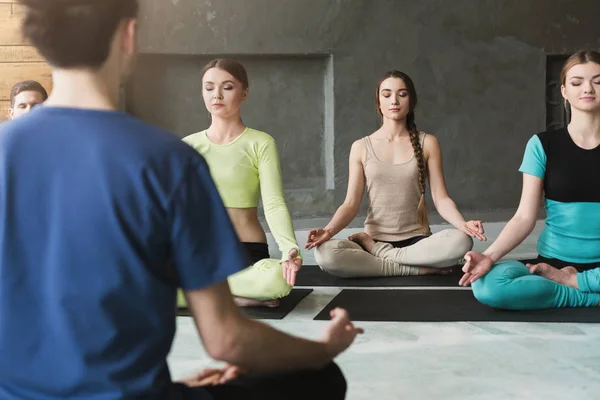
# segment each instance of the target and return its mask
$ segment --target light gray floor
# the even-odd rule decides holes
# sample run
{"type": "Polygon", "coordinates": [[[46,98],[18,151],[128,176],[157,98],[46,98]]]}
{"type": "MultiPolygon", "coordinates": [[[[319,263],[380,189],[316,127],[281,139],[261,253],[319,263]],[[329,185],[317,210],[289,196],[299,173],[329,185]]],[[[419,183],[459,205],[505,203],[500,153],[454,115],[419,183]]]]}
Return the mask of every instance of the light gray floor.
{"type": "MultiPolygon", "coordinates": [[[[358,324],[367,332],[357,340],[351,349],[337,359],[349,383],[348,399],[446,399],[450,400],[557,399],[600,399],[600,324],[482,323],[391,323],[370,322],[358,324]]],[[[300,336],[318,339],[323,332],[326,322],[311,320],[338,292],[340,288],[317,288],[298,305],[284,320],[266,322],[279,329],[300,336]]],[[[169,361],[174,379],[196,370],[219,364],[209,359],[202,348],[191,319],[182,316],[178,321],[178,330],[169,361]]],[[[512,254],[511,259],[535,254],[535,241],[542,226],[538,226],[534,235],[512,254]]],[[[502,224],[492,225],[487,229],[492,239],[496,236],[502,224]]],[[[302,232],[298,232],[298,239],[301,240],[302,232]]]]}

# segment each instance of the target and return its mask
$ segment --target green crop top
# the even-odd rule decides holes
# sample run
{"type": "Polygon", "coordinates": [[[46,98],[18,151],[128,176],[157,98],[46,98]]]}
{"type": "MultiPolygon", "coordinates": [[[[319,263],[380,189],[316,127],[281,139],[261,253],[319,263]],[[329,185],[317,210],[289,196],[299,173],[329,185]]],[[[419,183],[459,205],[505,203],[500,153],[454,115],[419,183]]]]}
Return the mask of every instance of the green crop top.
{"type": "Polygon", "coordinates": [[[274,139],[266,133],[249,128],[246,128],[240,136],[230,143],[221,145],[211,142],[204,131],[187,136],[183,140],[201,154],[208,163],[212,177],[226,208],[254,208],[259,206],[259,192],[262,199],[265,216],[268,224],[282,254],[282,260],[287,260],[289,252],[293,247],[300,252],[293,228],[289,211],[284,198],[279,154],[274,139]]]}

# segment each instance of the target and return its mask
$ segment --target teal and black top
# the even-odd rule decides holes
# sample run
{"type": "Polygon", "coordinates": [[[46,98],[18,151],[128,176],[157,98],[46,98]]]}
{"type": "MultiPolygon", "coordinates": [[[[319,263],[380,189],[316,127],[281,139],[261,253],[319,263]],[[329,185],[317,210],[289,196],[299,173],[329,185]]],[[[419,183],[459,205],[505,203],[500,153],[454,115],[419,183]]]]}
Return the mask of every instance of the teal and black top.
{"type": "Polygon", "coordinates": [[[541,256],[579,264],[600,263],[600,146],[587,150],[576,145],[569,134],[566,127],[559,130],[543,132],[532,137],[527,144],[522,164],[518,171],[544,179],[544,199],[547,216],[546,225],[538,240],[537,251],[541,256]]]}

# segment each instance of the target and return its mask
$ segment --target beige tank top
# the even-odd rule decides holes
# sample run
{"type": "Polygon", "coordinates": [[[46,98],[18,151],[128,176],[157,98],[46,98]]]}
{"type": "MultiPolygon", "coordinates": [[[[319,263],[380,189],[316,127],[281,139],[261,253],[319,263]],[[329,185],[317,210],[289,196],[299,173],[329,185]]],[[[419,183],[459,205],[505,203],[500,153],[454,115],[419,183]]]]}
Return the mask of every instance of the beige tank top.
{"type": "MultiPolygon", "coordinates": [[[[375,154],[369,136],[364,138],[366,150],[364,169],[369,206],[367,217],[365,223],[365,232],[377,240],[390,242],[399,241],[426,234],[420,227],[417,210],[420,199],[419,174],[418,165],[415,155],[409,160],[400,164],[390,164],[381,162],[375,154]]],[[[425,133],[420,133],[421,147],[424,143],[425,133]]]]}

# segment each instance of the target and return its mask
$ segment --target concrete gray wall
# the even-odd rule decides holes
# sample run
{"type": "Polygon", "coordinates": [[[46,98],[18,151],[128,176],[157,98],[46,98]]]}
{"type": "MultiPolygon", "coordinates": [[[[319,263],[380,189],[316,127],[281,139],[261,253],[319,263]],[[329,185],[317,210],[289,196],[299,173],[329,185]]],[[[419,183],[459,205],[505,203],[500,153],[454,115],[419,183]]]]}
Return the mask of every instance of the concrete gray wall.
{"type": "Polygon", "coordinates": [[[216,56],[233,56],[248,66],[251,82],[251,96],[243,111],[246,124],[275,136],[281,153],[287,201],[295,219],[330,217],[345,197],[349,150],[352,142],[375,131],[378,125],[373,102],[376,82],[383,71],[401,69],[414,79],[418,92],[417,123],[420,129],[437,136],[442,146],[448,191],[465,214],[491,220],[504,220],[518,204],[522,179],[517,170],[528,138],[546,127],[546,55],[567,54],[582,48],[600,48],[600,0],[204,0],[143,0],[140,20],[142,57],[136,75],[127,91],[128,110],[183,136],[204,129],[210,122],[202,101],[199,71],[205,62],[216,56]]]}

